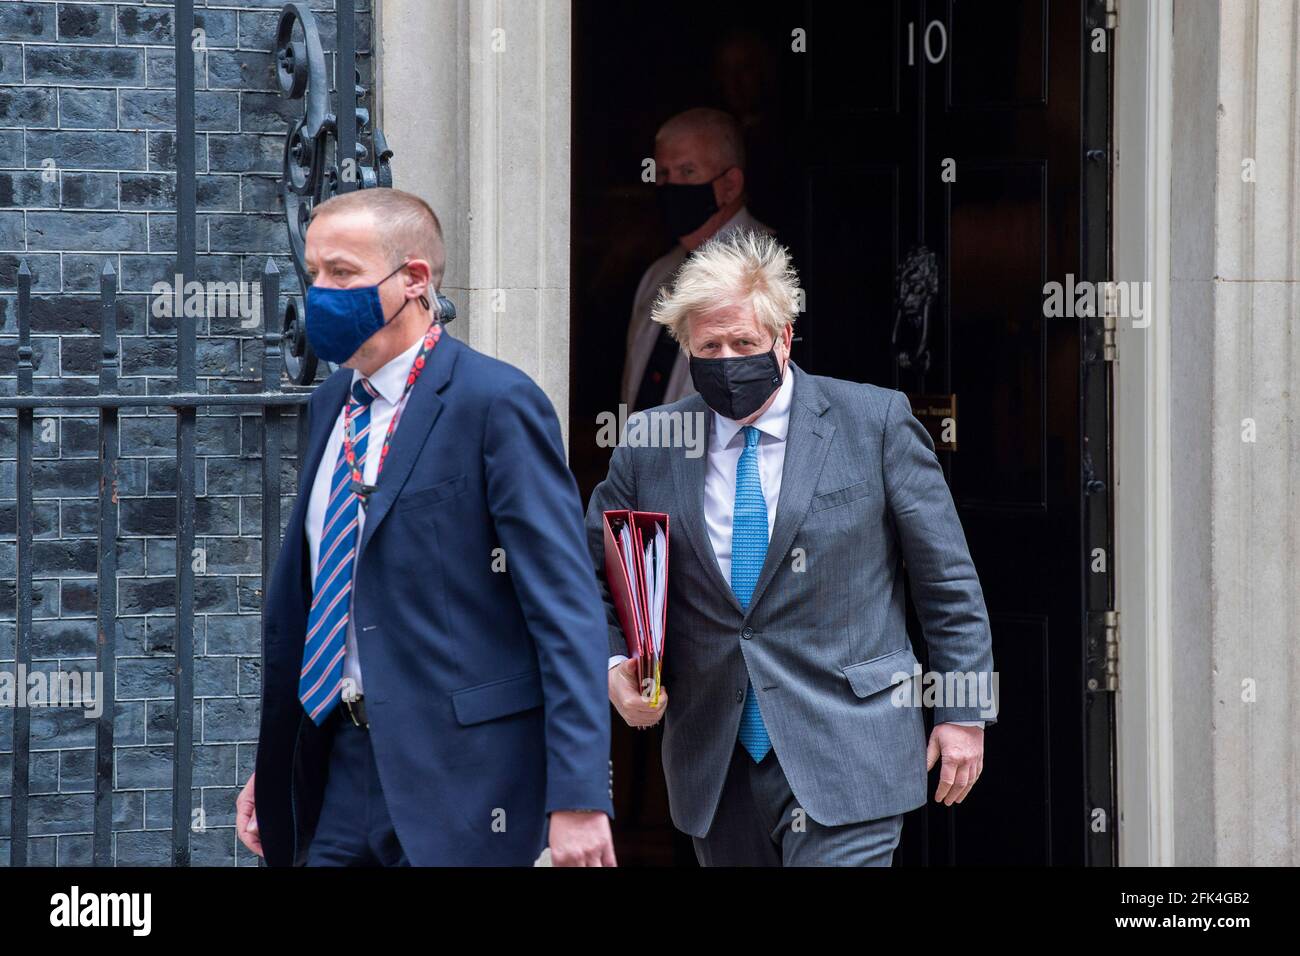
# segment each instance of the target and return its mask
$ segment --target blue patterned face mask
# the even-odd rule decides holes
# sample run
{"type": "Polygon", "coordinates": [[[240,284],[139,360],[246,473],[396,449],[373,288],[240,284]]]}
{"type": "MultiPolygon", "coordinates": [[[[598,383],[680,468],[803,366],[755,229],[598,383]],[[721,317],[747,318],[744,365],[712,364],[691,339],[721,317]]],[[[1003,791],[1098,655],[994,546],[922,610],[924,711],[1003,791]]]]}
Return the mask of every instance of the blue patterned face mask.
{"type": "MultiPolygon", "coordinates": [[[[341,289],[329,288],[312,285],[306,291],[306,334],[311,347],[321,359],[339,365],[351,358],[363,343],[386,324],[378,289],[382,283],[406,267],[403,263],[374,285],[341,289]]],[[[407,299],[390,320],[394,320],[411,300],[407,299]]]]}

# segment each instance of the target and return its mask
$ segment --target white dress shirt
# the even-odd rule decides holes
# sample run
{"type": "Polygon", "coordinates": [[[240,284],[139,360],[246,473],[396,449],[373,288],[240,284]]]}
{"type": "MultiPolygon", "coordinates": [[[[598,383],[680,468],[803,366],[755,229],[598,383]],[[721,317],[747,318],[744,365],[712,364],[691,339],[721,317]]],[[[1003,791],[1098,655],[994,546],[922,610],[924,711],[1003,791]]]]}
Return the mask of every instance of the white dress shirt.
{"type": "MultiPolygon", "coordinates": [[[[732,538],[737,467],[744,445],[742,425],[713,411],[707,456],[704,492],[704,514],[710,542],[724,579],[730,584],[732,538]]],[[[795,369],[789,366],[771,406],[753,424],[759,431],[759,473],[766,503],[769,541],[773,530],[781,483],[795,369]]],[[[627,659],[626,655],[613,655],[609,660],[610,669],[627,659]]]]}
{"type": "MultiPolygon", "coordinates": [[[[363,482],[368,485],[375,485],[383,441],[403,393],[408,374],[423,342],[423,335],[419,341],[376,371],[368,380],[378,394],[370,405],[370,425],[363,468],[363,482]]],[[[343,445],[347,402],[334,424],[313,483],[307,510],[305,528],[308,542],[314,584],[321,537],[330,493],[330,483],[343,445]]],[[[362,675],[352,616],[350,612],[346,630],[346,646],[343,672],[345,681],[351,681],[358,695],[363,692],[362,675]]],[[[358,545],[364,528],[365,508],[360,506],[356,533],[358,545]]],[[[364,376],[354,369],[351,377],[353,385],[364,376]]],[[[359,554],[354,557],[353,573],[354,591],[349,600],[355,596],[356,560],[359,554]]]]}
{"type": "MultiPolygon", "coordinates": [[[[713,411],[704,487],[704,514],[710,542],[724,580],[731,583],[732,536],[738,462],[745,445],[741,423],[713,411]]],[[[787,364],[787,371],[771,405],[752,425],[759,431],[758,452],[759,473],[767,508],[768,536],[770,541],[775,521],[781,486],[795,376],[800,373],[787,364]]],[[[609,660],[610,669],[627,659],[625,655],[614,655],[609,660]]],[[[954,722],[955,723],[983,727],[983,720],[954,722]]]]}
{"type": "MultiPolygon", "coordinates": [[[[713,412],[704,486],[704,514],[709,538],[724,580],[731,582],[732,537],[738,464],[745,445],[741,423],[713,412]]],[[[795,369],[788,368],[772,404],[753,424],[759,433],[757,450],[760,480],[766,504],[769,542],[774,526],[782,479],[795,369]]]]}

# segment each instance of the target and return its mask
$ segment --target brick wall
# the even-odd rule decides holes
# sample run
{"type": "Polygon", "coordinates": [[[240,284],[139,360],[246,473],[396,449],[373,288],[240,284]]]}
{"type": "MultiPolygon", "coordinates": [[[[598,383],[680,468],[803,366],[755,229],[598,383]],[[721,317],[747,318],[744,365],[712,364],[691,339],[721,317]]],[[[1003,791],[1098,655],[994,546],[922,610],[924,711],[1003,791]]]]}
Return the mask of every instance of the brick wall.
{"type": "MultiPolygon", "coordinates": [[[[98,390],[99,276],[107,261],[118,274],[121,391],[162,395],[175,389],[174,320],[152,315],[150,288],[174,275],[175,130],[172,4],[4,2],[0,5],[0,391],[11,396],[16,388],[16,272],[25,258],[33,274],[33,346],[37,394],[93,394],[98,390]]],[[[196,865],[253,864],[233,833],[233,800],[253,767],[260,687],[260,419],[202,409],[197,423],[197,545],[206,552],[206,571],[195,578],[194,806],[204,812],[191,837],[196,865]]],[[[166,865],[170,851],[175,534],[175,418],[167,410],[124,409],[121,418],[114,856],[119,865],[166,865]]],[[[279,95],[271,51],[280,0],[198,1],[195,15],[205,48],[195,51],[198,280],[255,282],[268,256],[274,256],[288,290],[296,288],[276,185],[285,130],[302,106],[279,95]]],[[[36,411],[33,667],[93,671],[96,623],[97,422],[90,410],[36,411]]],[[[33,864],[89,864],[92,848],[94,725],[75,709],[32,708],[29,856],[33,864]]],[[[214,316],[199,319],[198,371],[200,392],[259,391],[262,330],[214,316]]],[[[10,411],[0,418],[0,669],[12,669],[15,637],[15,419],[10,411]]],[[[13,711],[0,712],[0,860],[8,862],[13,711]]],[[[363,84],[372,87],[370,4],[358,2],[357,38],[363,84]]],[[[333,2],[313,2],[332,71],[333,2]]],[[[282,491],[291,496],[297,469],[290,459],[282,471],[282,491]]],[[[284,429],[286,455],[293,455],[295,428],[291,417],[284,429]]]]}

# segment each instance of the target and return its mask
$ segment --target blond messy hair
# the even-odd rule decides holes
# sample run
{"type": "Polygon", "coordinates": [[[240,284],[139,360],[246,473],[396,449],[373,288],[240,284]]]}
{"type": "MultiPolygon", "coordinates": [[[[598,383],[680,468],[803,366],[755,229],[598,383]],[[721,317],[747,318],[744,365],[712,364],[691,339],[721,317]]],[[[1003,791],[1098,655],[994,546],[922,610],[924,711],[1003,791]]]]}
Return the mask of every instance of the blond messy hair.
{"type": "Polygon", "coordinates": [[[371,215],[384,250],[394,268],[407,258],[426,260],[430,264],[432,288],[440,289],[445,269],[446,258],[441,223],[431,207],[416,195],[395,188],[377,187],[341,193],[313,207],[310,218],[311,222],[323,216],[364,210],[371,215]]]}
{"type": "Polygon", "coordinates": [[[731,306],[750,305],[761,326],[774,335],[778,335],[798,317],[800,293],[797,274],[787,249],[769,235],[747,230],[739,230],[726,236],[712,238],[697,249],[685,262],[671,287],[661,290],[652,309],[652,320],[667,327],[672,337],[684,351],[688,349],[690,332],[689,321],[692,316],[731,306]]]}

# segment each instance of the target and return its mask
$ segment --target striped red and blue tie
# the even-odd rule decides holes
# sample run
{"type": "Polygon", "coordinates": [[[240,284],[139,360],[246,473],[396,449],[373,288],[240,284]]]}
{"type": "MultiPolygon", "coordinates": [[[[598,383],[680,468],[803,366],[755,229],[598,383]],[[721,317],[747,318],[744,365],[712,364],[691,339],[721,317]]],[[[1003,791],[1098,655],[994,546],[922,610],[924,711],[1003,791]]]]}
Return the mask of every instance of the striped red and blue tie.
{"type": "MultiPolygon", "coordinates": [[[[341,699],[347,624],[349,620],[355,555],[358,538],[359,498],[349,489],[353,478],[342,446],[331,480],[330,496],[322,530],[299,687],[299,697],[306,711],[316,724],[321,725],[341,699]]],[[[353,384],[349,412],[353,426],[353,448],[356,467],[363,471],[370,425],[371,404],[378,394],[365,378],[353,384]]]]}

